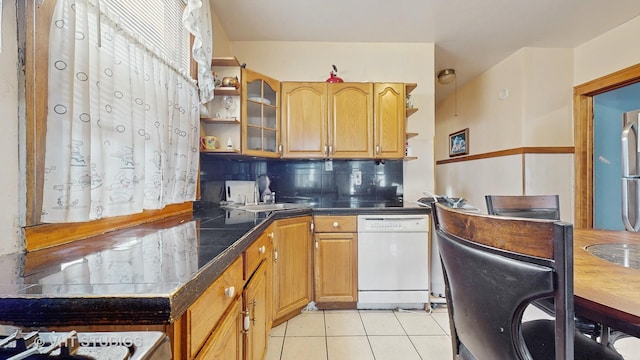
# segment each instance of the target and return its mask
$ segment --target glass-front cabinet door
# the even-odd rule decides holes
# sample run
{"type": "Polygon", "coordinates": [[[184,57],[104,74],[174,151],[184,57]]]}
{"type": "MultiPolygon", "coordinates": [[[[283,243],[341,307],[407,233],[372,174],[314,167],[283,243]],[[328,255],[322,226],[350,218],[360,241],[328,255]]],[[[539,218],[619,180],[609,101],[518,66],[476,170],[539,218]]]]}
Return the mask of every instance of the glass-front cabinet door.
{"type": "Polygon", "coordinates": [[[245,104],[242,108],[242,134],[243,138],[242,145],[242,153],[246,155],[251,155],[267,157],[280,157],[279,143],[279,92],[280,86],[279,81],[245,68],[242,75],[242,97],[245,104]]]}

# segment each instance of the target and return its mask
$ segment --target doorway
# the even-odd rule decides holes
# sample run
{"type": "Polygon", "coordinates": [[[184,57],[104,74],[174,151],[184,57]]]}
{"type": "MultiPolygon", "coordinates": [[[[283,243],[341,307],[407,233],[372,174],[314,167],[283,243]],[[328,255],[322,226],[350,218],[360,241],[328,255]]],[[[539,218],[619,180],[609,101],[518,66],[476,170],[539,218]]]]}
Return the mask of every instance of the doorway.
{"type": "Polygon", "coordinates": [[[594,96],[640,82],[640,64],[638,64],[611,74],[574,87],[574,137],[575,141],[574,162],[575,185],[574,208],[574,227],[579,228],[594,228],[594,153],[594,103],[594,96]]]}
{"type": "Polygon", "coordinates": [[[622,166],[621,155],[621,134],[623,125],[622,114],[628,111],[640,109],[640,82],[593,96],[593,116],[594,150],[593,157],[594,165],[593,176],[594,188],[594,219],[593,227],[597,229],[618,230],[625,230],[622,222],[621,179],[622,166]]]}

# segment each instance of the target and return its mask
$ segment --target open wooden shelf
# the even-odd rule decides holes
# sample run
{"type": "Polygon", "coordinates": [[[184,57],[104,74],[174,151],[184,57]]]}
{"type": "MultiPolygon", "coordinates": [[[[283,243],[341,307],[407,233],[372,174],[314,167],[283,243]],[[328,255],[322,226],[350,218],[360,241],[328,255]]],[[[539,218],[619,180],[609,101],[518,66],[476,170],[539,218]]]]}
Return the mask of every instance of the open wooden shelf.
{"type": "Polygon", "coordinates": [[[222,149],[210,150],[200,150],[200,153],[215,154],[239,154],[241,150],[237,149],[232,149],[220,148],[222,149]]]}
{"type": "Polygon", "coordinates": [[[405,94],[408,95],[417,87],[417,83],[406,83],[405,86],[405,94]]]}
{"type": "Polygon", "coordinates": [[[418,159],[418,157],[412,156],[410,157],[404,157],[404,159],[402,160],[409,161],[418,159]]]}
{"type": "Polygon", "coordinates": [[[409,139],[414,137],[418,135],[418,133],[406,133],[406,139],[409,139]]]}
{"type": "Polygon", "coordinates": [[[217,87],[215,88],[214,89],[214,94],[217,95],[236,96],[240,96],[241,92],[239,88],[231,87],[217,87]]]}
{"type": "Polygon", "coordinates": [[[416,107],[412,108],[407,108],[406,111],[406,117],[408,117],[412,115],[413,114],[418,111],[418,108],[414,108],[416,107]]]}
{"type": "Polygon", "coordinates": [[[235,118],[229,119],[231,118],[215,118],[201,117],[200,120],[201,121],[205,123],[218,124],[240,124],[240,120],[235,118]]]}
{"type": "Polygon", "coordinates": [[[214,57],[212,60],[211,65],[214,66],[240,66],[240,64],[238,60],[235,56],[231,57],[214,57]]]}

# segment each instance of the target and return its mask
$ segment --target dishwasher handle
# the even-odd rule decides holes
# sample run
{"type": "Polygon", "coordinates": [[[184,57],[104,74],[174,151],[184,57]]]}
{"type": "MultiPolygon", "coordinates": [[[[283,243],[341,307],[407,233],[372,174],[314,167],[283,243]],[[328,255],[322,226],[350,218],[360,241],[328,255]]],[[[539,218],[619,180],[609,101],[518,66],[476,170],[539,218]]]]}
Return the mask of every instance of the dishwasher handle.
{"type": "Polygon", "coordinates": [[[404,217],[400,219],[396,218],[378,217],[374,217],[364,216],[359,220],[364,221],[386,221],[403,222],[421,220],[425,219],[426,218],[422,216],[408,217],[404,217]]]}

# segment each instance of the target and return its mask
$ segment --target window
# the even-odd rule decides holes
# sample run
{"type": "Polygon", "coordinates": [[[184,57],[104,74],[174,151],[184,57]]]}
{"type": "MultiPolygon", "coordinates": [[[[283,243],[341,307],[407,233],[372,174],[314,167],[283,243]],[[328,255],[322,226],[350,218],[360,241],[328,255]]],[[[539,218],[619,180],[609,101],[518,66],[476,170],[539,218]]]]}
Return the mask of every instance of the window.
{"type": "MultiPolygon", "coordinates": [[[[79,224],[71,228],[57,227],[50,224],[40,224],[40,210],[42,206],[42,188],[46,173],[44,164],[47,109],[48,74],[47,73],[49,30],[51,23],[51,17],[57,1],[28,0],[24,2],[18,2],[19,19],[25,19],[22,24],[24,31],[19,34],[19,41],[23,44],[25,56],[25,64],[24,78],[26,86],[26,140],[19,143],[24,144],[24,151],[27,155],[26,164],[26,186],[27,196],[25,217],[26,221],[27,250],[39,247],[50,246],[67,241],[63,239],[51,242],[51,238],[56,236],[69,237],[70,233],[77,233],[84,237],[136,223],[144,222],[151,217],[165,217],[162,210],[130,217],[122,221],[127,225],[118,224],[117,218],[100,225],[100,220],[87,226],[94,229],[93,233],[85,231],[79,224]],[[29,245],[29,233],[40,233],[41,239],[35,239],[36,245],[29,245]],[[67,234],[56,234],[64,231],[67,234]]],[[[181,16],[186,4],[181,0],[140,0],[136,1],[108,0],[101,0],[99,4],[120,18],[136,12],[141,14],[141,20],[128,20],[123,27],[144,37],[143,41],[156,49],[163,49],[161,53],[178,67],[188,70],[190,62],[190,35],[181,25],[181,16]],[[170,41],[166,41],[174,31],[178,34],[170,41]]],[[[191,210],[191,203],[174,206],[165,213],[183,213],[191,210]]]]}
{"type": "Polygon", "coordinates": [[[143,38],[147,44],[157,49],[161,54],[177,64],[181,68],[189,70],[190,54],[189,50],[190,44],[190,33],[182,26],[182,17],[185,6],[185,2],[181,0],[101,0],[101,4],[107,5],[111,13],[126,27],[128,31],[143,38]]]}

